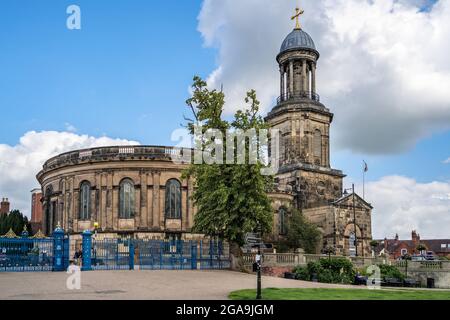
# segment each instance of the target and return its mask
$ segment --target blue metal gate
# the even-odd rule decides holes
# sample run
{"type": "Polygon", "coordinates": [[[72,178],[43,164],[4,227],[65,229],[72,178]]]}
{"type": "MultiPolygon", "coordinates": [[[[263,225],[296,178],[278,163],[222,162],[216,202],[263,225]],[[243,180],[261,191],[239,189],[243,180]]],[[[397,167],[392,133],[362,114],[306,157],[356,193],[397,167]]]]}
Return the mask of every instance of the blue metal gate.
{"type": "Polygon", "coordinates": [[[180,240],[176,241],[150,240],[136,240],[136,253],[139,258],[139,269],[155,270],[156,269],[174,270],[199,269],[226,269],[230,268],[230,262],[228,250],[224,250],[223,242],[217,241],[184,241],[180,240]]]}
{"type": "Polygon", "coordinates": [[[228,248],[224,248],[222,242],[216,241],[151,240],[147,239],[109,239],[97,240],[93,239],[92,244],[91,265],[93,270],[131,270],[135,269],[144,270],[184,270],[207,269],[226,269],[230,268],[230,260],[228,254],[228,248]]]}
{"type": "Polygon", "coordinates": [[[93,239],[92,244],[91,265],[93,270],[126,270],[130,269],[130,245],[132,240],[126,239],[109,239],[97,240],[93,239]]]}
{"type": "Polygon", "coordinates": [[[192,254],[191,250],[192,246],[192,242],[179,240],[177,241],[147,240],[135,240],[135,248],[138,261],[139,269],[146,270],[153,270],[157,269],[162,270],[177,270],[192,269],[192,254]]]}
{"type": "Polygon", "coordinates": [[[53,271],[54,255],[54,241],[50,238],[43,239],[23,238],[12,238],[0,238],[0,272],[15,272],[38,271],[53,271]]]}
{"type": "MultiPolygon", "coordinates": [[[[92,239],[91,231],[85,231],[83,235],[83,261],[82,270],[132,270],[136,268],[142,270],[184,270],[207,269],[230,269],[229,249],[220,241],[215,240],[207,241],[160,240],[114,239],[92,239]]],[[[59,226],[53,233],[53,237],[49,238],[40,233],[30,238],[25,230],[19,238],[11,231],[6,235],[0,238],[0,272],[51,271],[64,271],[70,266],[70,239],[59,226]]]]}
{"type": "Polygon", "coordinates": [[[199,266],[199,269],[229,269],[231,266],[229,254],[229,249],[228,245],[224,245],[223,241],[212,240],[208,241],[199,241],[199,252],[197,258],[199,266]]]}

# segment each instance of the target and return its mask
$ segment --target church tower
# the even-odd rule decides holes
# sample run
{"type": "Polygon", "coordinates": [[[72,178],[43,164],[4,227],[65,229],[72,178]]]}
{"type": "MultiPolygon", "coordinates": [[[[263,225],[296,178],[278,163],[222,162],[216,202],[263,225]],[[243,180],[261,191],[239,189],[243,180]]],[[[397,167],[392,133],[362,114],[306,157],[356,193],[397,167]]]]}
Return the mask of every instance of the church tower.
{"type": "Polygon", "coordinates": [[[343,180],[345,176],[342,171],[331,168],[330,159],[330,126],[333,120],[333,113],[321,103],[316,82],[317,78],[316,72],[320,55],[311,36],[301,28],[298,20],[303,11],[298,8],[296,14],[291,18],[297,20],[296,27],[284,40],[277,58],[280,72],[280,94],[276,105],[266,117],[266,121],[272,129],[278,129],[280,133],[278,158],[279,170],[275,178],[275,186],[269,195],[274,209],[274,223],[273,238],[279,240],[286,236],[286,227],[289,215],[293,207],[298,209],[313,223],[317,225],[322,239],[317,253],[323,252],[325,248],[332,248],[335,254],[350,256],[370,256],[370,242],[372,238],[371,218],[372,206],[356,194],[343,194],[343,180]]]}
{"type": "Polygon", "coordinates": [[[333,115],[328,108],[321,103],[316,84],[316,70],[320,55],[312,38],[300,26],[298,20],[303,11],[297,8],[297,14],[291,19],[297,19],[297,24],[293,31],[286,37],[276,58],[279,65],[280,75],[280,95],[277,100],[277,104],[267,116],[266,121],[270,124],[271,128],[280,130],[280,149],[279,159],[280,171],[278,176],[280,187],[292,188],[298,198],[297,207],[307,208],[326,204],[342,196],[342,180],[344,176],[341,171],[331,169],[330,162],[330,126],[333,120],[333,115]]]}

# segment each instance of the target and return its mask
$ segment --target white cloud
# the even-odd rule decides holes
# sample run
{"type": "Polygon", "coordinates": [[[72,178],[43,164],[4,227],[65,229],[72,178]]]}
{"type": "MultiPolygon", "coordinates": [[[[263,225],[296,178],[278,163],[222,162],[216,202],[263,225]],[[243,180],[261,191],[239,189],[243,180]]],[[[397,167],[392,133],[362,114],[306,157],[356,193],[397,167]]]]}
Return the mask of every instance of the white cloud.
{"type": "Polygon", "coordinates": [[[397,232],[402,239],[410,239],[412,230],[417,230],[423,239],[450,238],[450,183],[444,182],[419,183],[413,179],[399,176],[388,176],[377,181],[366,184],[366,198],[375,208],[372,219],[373,231],[374,238],[383,238],[385,237],[392,238],[397,232]]]}
{"type": "Polygon", "coordinates": [[[73,125],[69,123],[66,122],[65,125],[66,131],[74,133],[77,132],[77,128],[73,125]]]}
{"type": "Polygon", "coordinates": [[[450,164],[450,156],[449,158],[443,161],[443,164],[450,164]]]}
{"type": "Polygon", "coordinates": [[[35,176],[42,168],[42,166],[46,160],[61,153],[73,150],[103,146],[116,145],[135,145],[139,144],[138,142],[119,139],[114,139],[107,137],[93,137],[86,135],[79,135],[68,132],[45,131],[40,132],[30,131],[20,138],[19,144],[12,146],[4,144],[0,144],[0,197],[8,197],[11,203],[12,209],[18,209],[29,216],[30,215],[31,197],[29,192],[34,188],[39,186],[35,176]]]}
{"type": "MultiPolygon", "coordinates": [[[[399,153],[409,149],[420,139],[439,129],[450,128],[450,62],[447,55],[450,50],[450,2],[441,0],[428,12],[421,12],[418,7],[431,1],[381,0],[364,1],[358,0],[324,0],[320,1],[301,1],[305,11],[302,22],[304,28],[314,39],[321,55],[318,67],[318,93],[322,96],[322,100],[336,115],[332,135],[335,145],[340,149],[350,149],[357,152],[377,154],[399,153]]],[[[279,94],[279,74],[275,57],[285,36],[292,30],[293,24],[289,18],[294,5],[292,0],[248,0],[244,1],[226,0],[204,0],[199,19],[199,30],[203,35],[206,46],[218,47],[218,68],[209,76],[208,83],[213,87],[219,88],[223,84],[227,99],[227,111],[231,112],[241,105],[246,91],[255,88],[266,112],[273,106],[273,101],[279,94]]]]}

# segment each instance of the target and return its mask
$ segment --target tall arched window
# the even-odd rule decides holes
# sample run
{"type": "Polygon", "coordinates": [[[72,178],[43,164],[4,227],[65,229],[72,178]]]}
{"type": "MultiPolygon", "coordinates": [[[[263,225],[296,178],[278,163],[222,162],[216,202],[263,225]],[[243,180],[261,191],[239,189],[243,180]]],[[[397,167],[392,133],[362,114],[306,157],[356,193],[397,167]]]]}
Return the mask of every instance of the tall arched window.
{"type": "Polygon", "coordinates": [[[175,179],[170,179],[166,184],[165,207],[165,214],[166,218],[171,219],[181,219],[181,183],[175,179]]]}
{"type": "Polygon", "coordinates": [[[286,235],[287,233],[287,210],[283,207],[282,206],[279,210],[279,234],[282,235],[286,235]]]}
{"type": "Polygon", "coordinates": [[[90,220],[91,214],[91,186],[89,182],[86,181],[81,184],[80,189],[80,199],[79,216],[80,220],[90,220]]]}
{"type": "Polygon", "coordinates": [[[120,185],[120,191],[119,204],[120,206],[119,211],[119,215],[120,219],[129,219],[134,217],[135,211],[135,193],[134,184],[131,179],[124,179],[120,185]]]}
{"type": "Polygon", "coordinates": [[[322,154],[322,135],[320,131],[321,130],[315,130],[313,140],[313,153],[315,157],[317,157],[321,158],[322,154]]]}

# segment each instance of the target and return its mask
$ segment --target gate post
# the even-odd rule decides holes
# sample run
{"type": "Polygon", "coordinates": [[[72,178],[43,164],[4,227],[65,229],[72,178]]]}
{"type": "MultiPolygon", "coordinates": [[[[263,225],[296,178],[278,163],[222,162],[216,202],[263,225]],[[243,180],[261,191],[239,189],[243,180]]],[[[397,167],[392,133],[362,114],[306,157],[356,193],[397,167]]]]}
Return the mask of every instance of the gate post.
{"type": "Polygon", "coordinates": [[[190,241],[191,251],[191,268],[192,270],[196,270],[197,268],[197,242],[193,243],[194,242],[190,241]]]}
{"type": "Polygon", "coordinates": [[[53,271],[64,271],[63,254],[64,250],[63,246],[64,236],[64,230],[58,225],[54,231],[53,234],[53,271]]]}
{"type": "Polygon", "coordinates": [[[130,238],[129,243],[129,270],[134,270],[134,257],[135,259],[134,244],[133,242],[130,238]]]}
{"type": "Polygon", "coordinates": [[[85,230],[82,235],[82,266],[81,270],[84,271],[88,271],[92,270],[91,263],[92,242],[92,232],[89,230],[85,230]]]}

